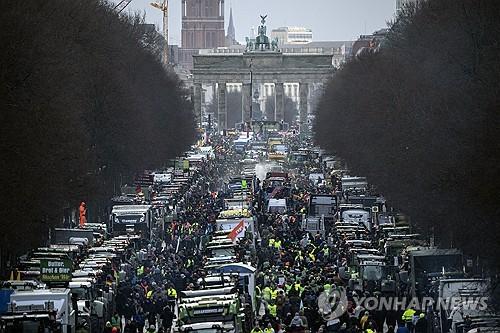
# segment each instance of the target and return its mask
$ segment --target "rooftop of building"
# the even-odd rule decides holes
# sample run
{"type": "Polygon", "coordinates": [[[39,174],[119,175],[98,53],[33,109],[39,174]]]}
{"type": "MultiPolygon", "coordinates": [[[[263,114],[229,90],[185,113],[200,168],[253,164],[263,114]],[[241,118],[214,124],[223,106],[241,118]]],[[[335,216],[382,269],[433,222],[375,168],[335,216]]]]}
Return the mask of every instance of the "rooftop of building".
{"type": "MultiPolygon", "coordinates": [[[[303,50],[307,53],[315,53],[320,51],[317,49],[321,49],[322,53],[327,53],[328,51],[338,49],[344,47],[347,49],[351,48],[354,42],[355,41],[314,41],[309,43],[299,44],[284,44],[279,48],[286,54],[288,50],[292,50],[297,51],[303,50]]],[[[214,49],[206,49],[200,50],[200,54],[232,53],[243,53],[247,47],[244,45],[233,45],[228,47],[221,47],[214,49]]]]}
{"type": "Polygon", "coordinates": [[[272,32],[312,32],[312,30],[308,28],[295,26],[288,26],[286,27],[280,27],[273,29],[272,28],[272,32]]]}

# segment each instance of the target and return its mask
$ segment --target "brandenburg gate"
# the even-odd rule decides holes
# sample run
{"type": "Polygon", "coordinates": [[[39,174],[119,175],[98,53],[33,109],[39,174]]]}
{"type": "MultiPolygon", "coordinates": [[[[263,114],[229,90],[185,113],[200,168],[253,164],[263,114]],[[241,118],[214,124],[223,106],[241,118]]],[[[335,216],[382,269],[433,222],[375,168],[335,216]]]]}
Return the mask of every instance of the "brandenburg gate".
{"type": "Polygon", "coordinates": [[[332,63],[332,56],[327,54],[283,54],[279,49],[276,40],[270,41],[266,35],[265,16],[261,16],[261,25],[258,30],[259,34],[254,40],[247,39],[247,45],[244,53],[236,54],[213,54],[193,55],[193,62],[194,66],[192,71],[194,88],[193,97],[196,118],[201,119],[201,100],[203,85],[217,86],[216,92],[218,103],[217,112],[214,116],[218,123],[219,129],[227,129],[226,88],[226,84],[233,83],[242,83],[242,122],[249,122],[251,117],[252,85],[268,83],[274,83],[275,91],[275,111],[274,120],[280,121],[284,119],[284,83],[299,83],[299,117],[301,126],[307,122],[307,110],[310,85],[319,83],[324,84],[332,77],[335,69],[332,63]]]}

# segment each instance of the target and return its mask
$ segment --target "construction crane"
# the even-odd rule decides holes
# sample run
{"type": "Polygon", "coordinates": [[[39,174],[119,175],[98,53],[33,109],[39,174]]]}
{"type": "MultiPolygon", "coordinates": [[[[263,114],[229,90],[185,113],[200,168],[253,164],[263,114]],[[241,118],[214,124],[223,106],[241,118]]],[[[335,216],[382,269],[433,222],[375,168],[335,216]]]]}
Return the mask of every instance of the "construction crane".
{"type": "Polygon", "coordinates": [[[168,58],[169,49],[168,38],[168,0],[163,0],[163,3],[158,3],[154,2],[150,3],[154,8],[160,9],[163,13],[163,33],[165,41],[165,42],[163,50],[163,62],[166,67],[169,63],[168,58]]]}
{"type": "Polygon", "coordinates": [[[113,8],[118,14],[122,12],[130,3],[133,0],[120,0],[117,5],[113,8]]]}

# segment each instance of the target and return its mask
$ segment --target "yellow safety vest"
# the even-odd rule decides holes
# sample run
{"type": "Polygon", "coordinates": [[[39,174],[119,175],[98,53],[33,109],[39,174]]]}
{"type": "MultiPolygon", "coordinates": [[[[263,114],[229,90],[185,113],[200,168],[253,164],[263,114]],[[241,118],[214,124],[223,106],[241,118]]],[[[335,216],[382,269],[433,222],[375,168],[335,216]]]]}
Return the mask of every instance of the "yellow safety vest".
{"type": "Polygon", "coordinates": [[[146,296],[149,300],[152,296],[153,294],[153,291],[151,290],[147,292],[146,296]]]}
{"type": "Polygon", "coordinates": [[[271,316],[276,317],[277,313],[277,305],[273,305],[269,304],[268,307],[269,312],[271,316]]]}
{"type": "Polygon", "coordinates": [[[274,242],[274,247],[279,250],[281,247],[281,240],[278,240],[274,242]]]}
{"type": "Polygon", "coordinates": [[[173,288],[168,288],[167,294],[168,296],[173,298],[177,298],[177,293],[175,289],[173,288]]]}
{"type": "Polygon", "coordinates": [[[295,283],[294,285],[295,291],[296,289],[299,293],[299,297],[301,295],[304,289],[300,284],[301,283],[295,283]]]}
{"type": "Polygon", "coordinates": [[[274,246],[275,242],[275,239],[271,238],[270,238],[268,242],[268,246],[270,247],[274,246]]]}
{"type": "Polygon", "coordinates": [[[402,320],[406,322],[411,322],[416,311],[410,308],[405,310],[402,316],[402,320]]]}
{"type": "Polygon", "coordinates": [[[265,287],[263,290],[263,298],[267,301],[271,300],[272,295],[272,291],[270,287],[265,287]]]}

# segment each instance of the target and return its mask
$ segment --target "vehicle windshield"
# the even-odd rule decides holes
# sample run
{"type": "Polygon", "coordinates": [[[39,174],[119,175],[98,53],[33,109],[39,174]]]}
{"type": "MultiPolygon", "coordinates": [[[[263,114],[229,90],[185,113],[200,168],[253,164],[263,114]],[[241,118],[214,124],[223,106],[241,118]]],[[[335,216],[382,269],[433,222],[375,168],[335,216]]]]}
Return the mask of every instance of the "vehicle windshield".
{"type": "Polygon", "coordinates": [[[293,160],[299,162],[303,162],[307,160],[307,155],[294,155],[293,158],[293,160]]]}
{"type": "Polygon", "coordinates": [[[287,152],[288,150],[287,146],[283,145],[274,145],[273,148],[274,151],[279,152],[287,152]]]}
{"type": "Polygon", "coordinates": [[[271,182],[270,185],[272,187],[276,187],[285,185],[284,184],[284,182],[283,181],[275,180],[271,182]]]}
{"type": "Polygon", "coordinates": [[[456,271],[460,271],[462,264],[462,257],[459,253],[454,255],[434,255],[418,257],[415,257],[415,265],[423,272],[431,273],[432,272],[440,272],[444,269],[444,270],[449,272],[456,271]]]}
{"type": "Polygon", "coordinates": [[[369,281],[374,281],[381,280],[383,276],[383,266],[367,265],[363,267],[363,279],[369,281]]]}
{"type": "Polygon", "coordinates": [[[76,296],[78,300],[84,300],[89,299],[89,293],[87,289],[85,288],[81,288],[71,288],[71,291],[72,295],[76,296]]]}

